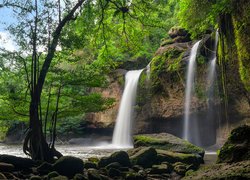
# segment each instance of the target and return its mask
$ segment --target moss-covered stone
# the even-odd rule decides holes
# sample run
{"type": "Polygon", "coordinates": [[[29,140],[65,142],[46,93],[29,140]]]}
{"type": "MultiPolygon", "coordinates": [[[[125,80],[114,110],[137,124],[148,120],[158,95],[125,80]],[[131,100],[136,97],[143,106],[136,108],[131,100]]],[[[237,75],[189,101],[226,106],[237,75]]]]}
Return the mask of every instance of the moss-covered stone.
{"type": "Polygon", "coordinates": [[[59,173],[55,171],[53,171],[51,172],[47,175],[48,180],[49,179],[51,179],[51,178],[59,176],[59,173]]]}
{"type": "Polygon", "coordinates": [[[117,162],[121,164],[122,166],[126,167],[130,167],[130,162],[129,157],[127,153],[128,152],[123,151],[119,151],[114,153],[110,156],[108,157],[102,157],[98,163],[98,167],[104,167],[112,163],[117,162]]]}
{"type": "Polygon", "coordinates": [[[82,160],[78,158],[69,156],[64,156],[60,158],[53,164],[53,167],[55,171],[56,171],[60,174],[65,176],[72,177],[76,174],[78,173],[82,173],[83,172],[84,164],[82,160]]]}
{"type": "Polygon", "coordinates": [[[171,163],[181,162],[184,163],[192,165],[194,165],[197,169],[202,162],[203,164],[203,160],[201,156],[197,154],[187,154],[174,152],[163,150],[157,150],[157,159],[159,163],[161,163],[165,161],[171,163]]]}
{"type": "Polygon", "coordinates": [[[233,130],[232,131],[228,139],[221,149],[220,149],[217,161],[218,163],[225,162],[238,162],[244,160],[250,160],[250,126],[244,125],[245,126],[241,126],[233,130]]]}
{"type": "Polygon", "coordinates": [[[191,180],[209,179],[213,180],[222,179],[235,179],[239,180],[244,179],[249,179],[250,177],[250,162],[249,160],[247,161],[243,161],[236,163],[224,163],[211,165],[209,166],[205,166],[201,168],[197,171],[188,171],[183,179],[184,180],[190,179],[191,180]]]}
{"type": "Polygon", "coordinates": [[[148,146],[152,147],[156,149],[168,150],[168,151],[184,153],[189,154],[187,153],[198,154],[202,157],[204,156],[205,151],[201,148],[190,143],[184,140],[174,136],[170,134],[164,133],[160,133],[162,134],[146,134],[134,136],[134,145],[135,147],[148,146]]]}
{"type": "Polygon", "coordinates": [[[99,170],[93,169],[88,169],[87,173],[88,177],[88,179],[95,180],[101,180],[101,177],[99,172],[97,171],[99,170]]]}
{"type": "Polygon", "coordinates": [[[130,157],[130,159],[133,165],[139,165],[145,168],[150,167],[156,162],[157,157],[157,153],[155,149],[151,147],[147,147],[145,148],[141,148],[140,150],[130,157]]]}

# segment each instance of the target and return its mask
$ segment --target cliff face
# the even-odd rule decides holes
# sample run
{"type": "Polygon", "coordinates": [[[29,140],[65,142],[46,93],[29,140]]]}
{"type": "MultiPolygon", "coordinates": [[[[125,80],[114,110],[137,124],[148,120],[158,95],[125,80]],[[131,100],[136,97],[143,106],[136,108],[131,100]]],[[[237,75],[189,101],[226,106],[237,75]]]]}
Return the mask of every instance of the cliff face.
{"type": "MultiPolygon", "coordinates": [[[[210,145],[215,143],[218,138],[226,139],[228,132],[235,126],[241,123],[249,123],[250,119],[250,104],[247,78],[248,66],[249,61],[245,58],[250,57],[238,54],[243,51],[249,53],[249,41],[244,41],[244,46],[239,46],[238,41],[246,36],[245,31],[238,34],[238,23],[233,23],[235,19],[240,18],[236,14],[230,15],[225,15],[220,18],[220,40],[218,49],[217,72],[217,79],[215,87],[215,96],[212,103],[213,108],[208,108],[210,101],[207,97],[207,89],[208,85],[207,78],[209,61],[212,55],[214,47],[214,43],[213,36],[208,35],[204,36],[201,45],[199,54],[196,60],[198,65],[195,91],[195,95],[192,99],[191,112],[191,119],[193,122],[193,129],[198,129],[198,133],[205,145],[210,145]]],[[[180,33],[183,35],[178,35],[178,30],[172,30],[170,35],[171,39],[164,40],[151,62],[151,78],[150,82],[146,81],[146,74],[142,72],[138,93],[135,117],[134,133],[151,133],[166,132],[171,133],[180,137],[182,136],[184,109],[185,77],[188,57],[193,43],[189,41],[188,33],[180,33]]],[[[90,116],[89,120],[104,127],[113,127],[115,122],[123,89],[125,70],[119,70],[111,75],[109,88],[94,90],[102,93],[104,97],[112,97],[116,99],[116,103],[112,108],[100,113],[95,113],[90,116]]],[[[248,23],[246,28],[250,29],[248,23]]]]}

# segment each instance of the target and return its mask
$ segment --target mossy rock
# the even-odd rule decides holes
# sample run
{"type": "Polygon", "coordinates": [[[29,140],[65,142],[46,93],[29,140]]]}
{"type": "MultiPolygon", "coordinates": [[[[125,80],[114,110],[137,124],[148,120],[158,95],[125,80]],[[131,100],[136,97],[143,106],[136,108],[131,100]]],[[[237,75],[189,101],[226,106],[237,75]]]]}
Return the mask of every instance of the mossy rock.
{"type": "Polygon", "coordinates": [[[110,168],[108,171],[109,178],[110,176],[112,178],[121,176],[121,171],[115,168],[110,168]]]}
{"type": "Polygon", "coordinates": [[[42,180],[43,178],[39,176],[32,176],[31,175],[30,180],[42,180]]]}
{"type": "Polygon", "coordinates": [[[128,152],[123,151],[119,151],[114,153],[110,156],[108,157],[102,157],[98,163],[98,167],[105,167],[110,164],[116,162],[120,163],[123,167],[129,167],[131,166],[128,154],[126,153],[128,152]]]}
{"type": "Polygon", "coordinates": [[[218,163],[225,162],[229,163],[233,162],[237,162],[245,160],[250,160],[250,126],[244,125],[232,130],[232,131],[228,139],[221,149],[220,149],[217,161],[218,163]]]}
{"type": "Polygon", "coordinates": [[[137,147],[142,147],[140,146],[152,147],[156,149],[169,150],[167,151],[178,152],[188,154],[198,154],[203,158],[205,152],[204,149],[201,148],[190,143],[189,142],[172,135],[167,133],[161,133],[159,134],[146,134],[138,135],[134,136],[134,146],[137,147]]]}
{"type": "Polygon", "coordinates": [[[2,162],[14,165],[16,169],[22,169],[20,170],[27,169],[28,169],[37,165],[38,164],[34,161],[30,159],[26,158],[18,157],[10,155],[0,155],[0,162],[2,162]]]}
{"type": "Polygon", "coordinates": [[[86,169],[92,168],[97,169],[97,164],[93,162],[87,161],[85,161],[84,166],[86,169]]]}
{"type": "Polygon", "coordinates": [[[87,180],[87,178],[83,175],[78,173],[77,175],[76,173],[73,179],[74,180],[87,180]]]}
{"type": "Polygon", "coordinates": [[[68,180],[68,177],[60,175],[59,176],[51,178],[50,180],[68,180]]]}
{"type": "Polygon", "coordinates": [[[98,170],[94,169],[88,169],[87,171],[88,179],[95,180],[101,180],[102,179],[98,170]]]}
{"type": "Polygon", "coordinates": [[[247,161],[243,161],[235,163],[225,163],[215,164],[207,166],[201,167],[198,171],[194,171],[190,172],[189,169],[186,173],[186,176],[182,179],[185,180],[191,180],[210,179],[215,179],[213,180],[222,179],[234,179],[239,180],[250,179],[250,162],[248,159],[247,161]]]}
{"type": "Polygon", "coordinates": [[[50,172],[47,176],[48,179],[50,179],[54,177],[56,177],[60,175],[58,172],[54,171],[50,172]]]}
{"type": "Polygon", "coordinates": [[[201,156],[197,154],[187,154],[174,152],[163,150],[157,150],[157,157],[158,163],[166,162],[173,163],[180,162],[188,164],[193,165],[197,168],[201,165],[200,164],[204,162],[201,156]]]}
{"type": "Polygon", "coordinates": [[[76,174],[78,173],[82,173],[83,172],[84,164],[82,160],[78,158],[69,156],[64,156],[60,158],[53,164],[54,171],[55,170],[61,175],[67,176],[68,177],[72,177],[76,174]]]}
{"type": "Polygon", "coordinates": [[[39,166],[37,167],[37,171],[41,174],[47,174],[52,171],[53,171],[53,165],[49,163],[45,162],[44,162],[39,166]]]}
{"type": "Polygon", "coordinates": [[[0,162],[0,172],[12,172],[15,168],[13,164],[6,163],[0,162]]]}
{"type": "Polygon", "coordinates": [[[134,165],[139,165],[145,168],[150,167],[156,162],[157,157],[157,153],[155,149],[151,147],[147,147],[139,149],[139,151],[135,153],[135,154],[130,157],[131,163],[134,165]]]}
{"type": "Polygon", "coordinates": [[[166,164],[161,164],[159,165],[153,165],[151,170],[150,173],[151,174],[158,174],[171,173],[172,169],[171,167],[170,167],[166,164]]]}

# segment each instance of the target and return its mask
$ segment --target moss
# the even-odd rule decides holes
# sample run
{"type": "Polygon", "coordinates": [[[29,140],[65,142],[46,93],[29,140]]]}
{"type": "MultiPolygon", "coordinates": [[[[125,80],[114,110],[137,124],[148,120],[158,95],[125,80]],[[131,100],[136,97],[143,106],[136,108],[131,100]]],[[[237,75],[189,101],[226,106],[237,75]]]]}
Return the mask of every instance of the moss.
{"type": "Polygon", "coordinates": [[[187,141],[181,139],[169,134],[159,134],[154,137],[154,134],[150,134],[152,135],[140,135],[134,136],[134,141],[135,147],[146,146],[150,146],[156,149],[160,149],[167,150],[175,152],[186,153],[193,153],[200,154],[203,158],[204,152],[205,151],[201,148],[192,144],[187,141]]]}
{"type": "Polygon", "coordinates": [[[235,129],[231,132],[230,136],[226,142],[220,150],[217,161],[218,163],[223,162],[236,162],[244,160],[250,160],[250,148],[249,144],[250,144],[249,140],[250,134],[250,126],[244,125],[245,126],[241,126],[235,129]]]}

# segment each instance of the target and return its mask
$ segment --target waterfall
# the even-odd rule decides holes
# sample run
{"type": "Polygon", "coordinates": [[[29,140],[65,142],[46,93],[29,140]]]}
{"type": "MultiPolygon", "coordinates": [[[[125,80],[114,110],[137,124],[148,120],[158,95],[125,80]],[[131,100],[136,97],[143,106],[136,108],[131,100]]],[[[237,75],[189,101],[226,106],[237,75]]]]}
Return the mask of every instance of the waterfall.
{"type": "Polygon", "coordinates": [[[146,68],[147,81],[150,81],[150,70],[151,66],[150,68],[151,61],[146,67],[146,68]]]}
{"type": "Polygon", "coordinates": [[[183,139],[188,140],[190,141],[191,137],[190,136],[190,112],[191,100],[194,88],[194,80],[196,72],[196,57],[198,48],[201,41],[197,41],[199,42],[195,43],[191,50],[191,53],[189,58],[187,74],[186,75],[186,79],[185,98],[185,104],[184,109],[185,107],[184,116],[184,128],[183,139]]]}
{"type": "Polygon", "coordinates": [[[133,116],[134,106],[136,97],[137,87],[140,75],[144,69],[140,69],[142,70],[137,70],[129,71],[126,73],[125,82],[125,86],[120,105],[115,127],[113,135],[112,144],[115,146],[124,148],[133,147],[132,136],[132,132],[133,116]]]}

